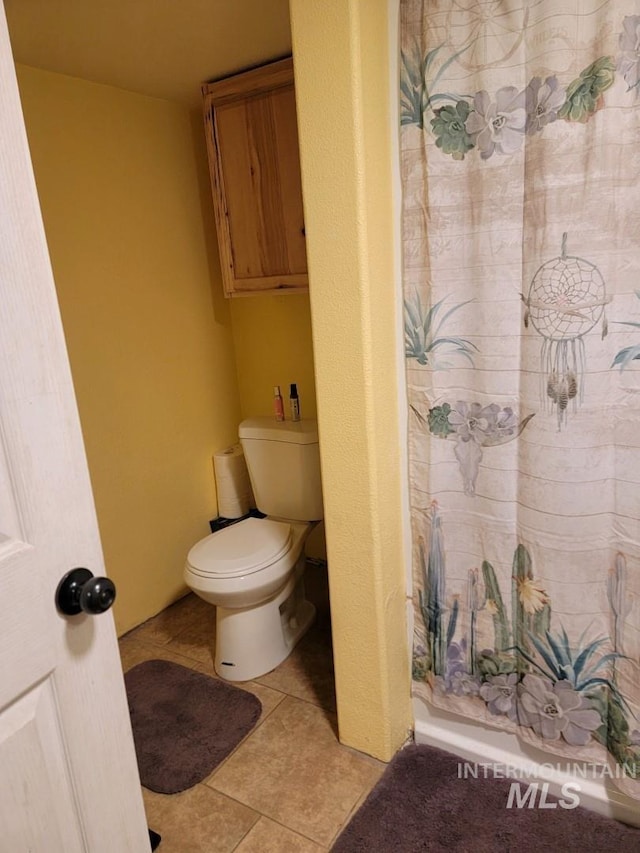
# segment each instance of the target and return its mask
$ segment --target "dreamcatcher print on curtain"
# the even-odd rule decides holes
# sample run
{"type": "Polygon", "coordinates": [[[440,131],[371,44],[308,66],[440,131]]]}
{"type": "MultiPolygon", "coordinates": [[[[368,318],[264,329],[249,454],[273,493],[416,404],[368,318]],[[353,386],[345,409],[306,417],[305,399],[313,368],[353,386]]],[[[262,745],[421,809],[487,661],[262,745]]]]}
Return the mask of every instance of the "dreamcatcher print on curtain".
{"type": "Polygon", "coordinates": [[[640,798],[640,497],[640,6],[632,2],[587,0],[401,0],[401,146],[403,197],[403,282],[414,581],[413,693],[431,704],[511,732],[546,751],[605,767],[625,791],[640,798]]]}

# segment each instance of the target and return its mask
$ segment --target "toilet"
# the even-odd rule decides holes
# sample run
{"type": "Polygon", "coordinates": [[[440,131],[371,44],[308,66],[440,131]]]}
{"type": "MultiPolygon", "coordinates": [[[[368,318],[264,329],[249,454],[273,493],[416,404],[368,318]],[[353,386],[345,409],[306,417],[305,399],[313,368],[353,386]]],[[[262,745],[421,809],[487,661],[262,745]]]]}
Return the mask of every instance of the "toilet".
{"type": "Polygon", "coordinates": [[[287,657],[310,626],[315,616],[315,607],[306,599],[304,589],[305,543],[310,532],[323,516],[317,423],[310,419],[280,422],[265,417],[247,419],[240,424],[239,434],[257,507],[266,517],[248,517],[200,540],[189,550],[184,572],[185,583],[194,593],[217,608],[215,668],[217,674],[229,681],[243,681],[256,678],[275,668],[287,657]]]}

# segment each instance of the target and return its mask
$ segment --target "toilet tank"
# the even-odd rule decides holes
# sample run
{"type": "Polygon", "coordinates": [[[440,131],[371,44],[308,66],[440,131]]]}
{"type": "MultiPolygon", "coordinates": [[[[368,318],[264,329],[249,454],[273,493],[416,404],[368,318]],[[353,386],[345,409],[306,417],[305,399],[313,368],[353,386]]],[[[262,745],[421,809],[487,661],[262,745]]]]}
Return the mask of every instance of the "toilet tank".
{"type": "Polygon", "coordinates": [[[268,515],[294,521],[315,521],[323,518],[323,512],[317,425],[315,420],[305,419],[295,422],[278,422],[268,417],[257,417],[244,420],[239,427],[239,434],[258,510],[268,515]]]}

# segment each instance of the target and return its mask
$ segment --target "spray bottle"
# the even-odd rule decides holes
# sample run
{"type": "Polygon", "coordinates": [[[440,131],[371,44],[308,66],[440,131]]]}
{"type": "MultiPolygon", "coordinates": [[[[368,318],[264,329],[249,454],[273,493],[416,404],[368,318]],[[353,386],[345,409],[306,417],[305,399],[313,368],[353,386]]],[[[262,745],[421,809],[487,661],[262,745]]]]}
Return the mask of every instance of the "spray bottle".
{"type": "Polygon", "coordinates": [[[290,398],[291,420],[294,421],[300,421],[300,407],[297,386],[294,382],[290,386],[290,398]]]}

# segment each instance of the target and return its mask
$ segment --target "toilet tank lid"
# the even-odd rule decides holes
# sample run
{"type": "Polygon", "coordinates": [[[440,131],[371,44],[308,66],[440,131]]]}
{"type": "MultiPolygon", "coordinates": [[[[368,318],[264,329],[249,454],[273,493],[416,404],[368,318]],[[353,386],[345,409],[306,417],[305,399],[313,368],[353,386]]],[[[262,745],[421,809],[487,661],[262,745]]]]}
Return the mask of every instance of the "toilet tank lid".
{"type": "Polygon", "coordinates": [[[317,422],[313,419],[302,419],[298,421],[290,421],[278,422],[270,417],[254,417],[242,421],[239,427],[239,438],[244,439],[259,439],[301,444],[309,444],[318,443],[318,435],[317,422]]]}

